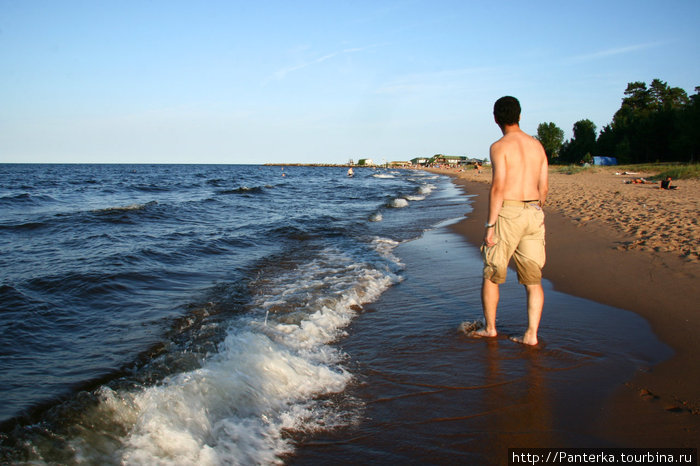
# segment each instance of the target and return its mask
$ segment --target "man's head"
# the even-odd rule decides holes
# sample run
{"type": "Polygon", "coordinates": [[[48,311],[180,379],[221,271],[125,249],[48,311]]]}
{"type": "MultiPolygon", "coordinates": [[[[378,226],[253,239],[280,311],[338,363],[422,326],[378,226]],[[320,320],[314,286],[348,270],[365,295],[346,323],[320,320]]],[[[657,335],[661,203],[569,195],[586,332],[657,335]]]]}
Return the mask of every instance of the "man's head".
{"type": "Polygon", "coordinates": [[[509,96],[504,96],[496,101],[494,105],[494,117],[497,124],[502,128],[508,125],[519,124],[521,109],[519,102],[515,97],[509,96]]]}

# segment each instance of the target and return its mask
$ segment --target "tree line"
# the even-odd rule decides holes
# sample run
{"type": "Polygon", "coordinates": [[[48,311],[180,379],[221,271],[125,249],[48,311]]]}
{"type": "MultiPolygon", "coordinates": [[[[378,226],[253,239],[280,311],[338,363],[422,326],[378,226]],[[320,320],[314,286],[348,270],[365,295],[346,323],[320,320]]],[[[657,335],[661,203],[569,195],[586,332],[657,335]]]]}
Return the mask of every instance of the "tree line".
{"type": "Polygon", "coordinates": [[[628,83],[620,109],[614,115],[611,123],[604,126],[598,135],[596,125],[588,119],[579,120],[573,126],[573,137],[564,142],[564,132],[552,122],[538,124],[537,137],[543,145],[550,163],[568,164],[592,161],[593,156],[617,157],[618,163],[696,162],[700,153],[700,86],[695,88],[695,94],[689,97],[683,89],[676,87],[669,87],[667,83],[655,78],[648,87],[645,82],[628,83]]]}

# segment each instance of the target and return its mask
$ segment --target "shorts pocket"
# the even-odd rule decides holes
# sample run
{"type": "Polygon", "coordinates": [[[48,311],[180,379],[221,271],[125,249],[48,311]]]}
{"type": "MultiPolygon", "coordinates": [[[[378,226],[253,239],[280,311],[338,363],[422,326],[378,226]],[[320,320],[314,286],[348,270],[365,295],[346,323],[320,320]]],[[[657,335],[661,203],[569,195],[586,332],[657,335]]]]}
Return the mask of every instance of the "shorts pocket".
{"type": "Polygon", "coordinates": [[[503,283],[505,279],[506,268],[498,265],[499,251],[496,245],[488,247],[482,244],[481,249],[481,253],[484,264],[483,269],[483,278],[498,284],[503,283]]]}

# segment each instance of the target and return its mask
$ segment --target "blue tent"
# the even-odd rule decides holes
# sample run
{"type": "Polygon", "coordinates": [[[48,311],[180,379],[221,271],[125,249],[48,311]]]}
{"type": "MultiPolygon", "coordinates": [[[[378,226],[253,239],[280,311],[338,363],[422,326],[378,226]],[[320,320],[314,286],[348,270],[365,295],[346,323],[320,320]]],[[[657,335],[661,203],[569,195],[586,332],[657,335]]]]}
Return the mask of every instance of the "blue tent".
{"type": "Polygon", "coordinates": [[[593,160],[594,165],[617,165],[617,161],[615,157],[609,157],[595,156],[594,155],[593,160]]]}

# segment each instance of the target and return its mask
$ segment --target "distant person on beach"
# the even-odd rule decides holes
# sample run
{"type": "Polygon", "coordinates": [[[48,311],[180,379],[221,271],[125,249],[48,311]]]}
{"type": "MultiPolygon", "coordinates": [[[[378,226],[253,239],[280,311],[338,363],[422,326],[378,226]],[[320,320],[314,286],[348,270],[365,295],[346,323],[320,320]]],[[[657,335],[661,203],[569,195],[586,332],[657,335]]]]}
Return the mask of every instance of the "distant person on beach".
{"type": "Polygon", "coordinates": [[[490,152],[492,171],[492,181],[489,197],[488,217],[485,227],[484,241],[481,249],[484,262],[482,290],[482,303],[485,322],[485,328],[471,332],[472,336],[493,337],[497,336],[496,319],[500,284],[505,282],[508,263],[514,257],[519,282],[525,286],[527,295],[528,326],[524,336],[512,339],[526,345],[537,345],[538,339],[537,334],[544,302],[544,293],[541,283],[542,271],[545,261],[545,233],[543,208],[548,191],[548,165],[544,148],[538,140],[522,131],[519,126],[521,108],[518,99],[508,96],[497,99],[494,107],[494,118],[504,136],[491,145],[490,152]]]}
{"type": "Polygon", "coordinates": [[[661,181],[660,185],[661,189],[670,190],[676,189],[679,187],[671,185],[672,178],[669,176],[667,176],[666,179],[661,181]]]}
{"type": "Polygon", "coordinates": [[[628,184],[655,184],[655,182],[649,181],[648,181],[644,178],[634,178],[634,179],[626,181],[625,183],[628,184]]]}

